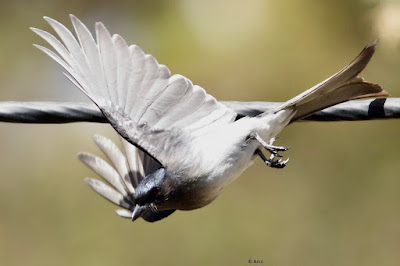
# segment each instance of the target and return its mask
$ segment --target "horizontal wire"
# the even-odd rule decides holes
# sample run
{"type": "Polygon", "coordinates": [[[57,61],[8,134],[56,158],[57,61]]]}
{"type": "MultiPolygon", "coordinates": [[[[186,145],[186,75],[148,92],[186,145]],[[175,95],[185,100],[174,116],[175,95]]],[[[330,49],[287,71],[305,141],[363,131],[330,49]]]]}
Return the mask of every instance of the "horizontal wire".
{"type": "MultiPolygon", "coordinates": [[[[6,101],[0,103],[0,122],[25,123],[32,123],[53,124],[79,122],[86,122],[109,123],[100,111],[94,104],[63,102],[22,102],[6,101]]],[[[307,117],[302,120],[309,121],[355,121],[400,118],[400,98],[383,98],[377,99],[351,101],[339,104],[325,109],[307,117]]],[[[255,116],[276,107],[282,103],[276,102],[244,102],[222,101],[222,103],[237,112],[240,117],[247,116],[255,116]]]]}

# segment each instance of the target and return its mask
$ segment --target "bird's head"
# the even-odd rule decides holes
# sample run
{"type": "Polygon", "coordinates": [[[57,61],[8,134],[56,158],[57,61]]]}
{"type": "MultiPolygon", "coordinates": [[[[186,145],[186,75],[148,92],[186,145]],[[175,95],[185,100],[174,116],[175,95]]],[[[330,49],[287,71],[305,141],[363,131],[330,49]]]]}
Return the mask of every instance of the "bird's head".
{"type": "Polygon", "coordinates": [[[169,209],[168,206],[171,201],[174,201],[176,197],[179,193],[177,178],[171,173],[164,168],[160,168],[153,173],[147,176],[139,183],[135,190],[134,199],[135,203],[135,207],[132,216],[133,221],[140,217],[144,212],[149,211],[153,211],[164,210],[169,209]]]}

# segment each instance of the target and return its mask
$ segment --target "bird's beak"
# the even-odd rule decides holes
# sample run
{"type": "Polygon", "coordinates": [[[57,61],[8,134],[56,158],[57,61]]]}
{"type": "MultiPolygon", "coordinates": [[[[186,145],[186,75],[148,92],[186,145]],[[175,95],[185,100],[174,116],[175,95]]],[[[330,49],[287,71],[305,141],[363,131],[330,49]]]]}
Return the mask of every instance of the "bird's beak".
{"type": "Polygon", "coordinates": [[[144,211],[146,210],[146,206],[139,206],[137,203],[133,211],[132,216],[132,221],[134,221],[141,216],[144,211]]]}

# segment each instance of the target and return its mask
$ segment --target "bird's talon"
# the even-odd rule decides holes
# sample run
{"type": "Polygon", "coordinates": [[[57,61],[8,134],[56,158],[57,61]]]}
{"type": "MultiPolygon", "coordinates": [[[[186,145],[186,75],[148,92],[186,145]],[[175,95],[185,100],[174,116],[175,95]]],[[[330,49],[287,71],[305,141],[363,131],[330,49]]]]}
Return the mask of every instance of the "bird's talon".
{"type": "Polygon", "coordinates": [[[289,158],[285,159],[287,160],[278,159],[280,160],[271,160],[267,162],[267,165],[273,168],[284,168],[289,161],[289,158]]]}
{"type": "Polygon", "coordinates": [[[268,145],[263,139],[262,141],[261,137],[255,132],[251,132],[249,137],[257,140],[270,154],[269,160],[264,156],[260,150],[258,150],[258,153],[267,165],[268,166],[274,168],[283,168],[289,160],[283,160],[281,159],[277,160],[273,160],[277,157],[280,158],[284,157],[278,153],[281,151],[286,151],[290,148],[289,147],[277,146],[272,145],[276,139],[277,138],[271,138],[268,145]]]}

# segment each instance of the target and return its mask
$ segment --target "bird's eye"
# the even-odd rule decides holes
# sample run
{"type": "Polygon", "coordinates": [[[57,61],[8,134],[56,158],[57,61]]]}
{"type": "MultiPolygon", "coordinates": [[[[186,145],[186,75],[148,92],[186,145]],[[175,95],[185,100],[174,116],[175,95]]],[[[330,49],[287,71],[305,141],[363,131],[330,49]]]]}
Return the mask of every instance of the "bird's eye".
{"type": "Polygon", "coordinates": [[[158,188],[153,188],[151,192],[151,196],[155,199],[157,199],[161,198],[160,191],[158,188]]]}

